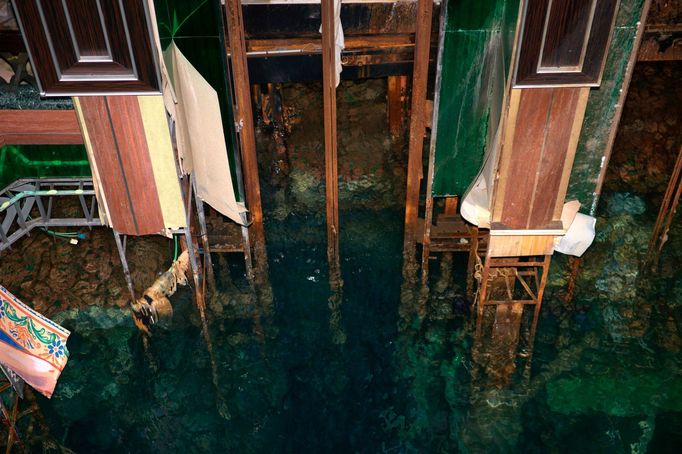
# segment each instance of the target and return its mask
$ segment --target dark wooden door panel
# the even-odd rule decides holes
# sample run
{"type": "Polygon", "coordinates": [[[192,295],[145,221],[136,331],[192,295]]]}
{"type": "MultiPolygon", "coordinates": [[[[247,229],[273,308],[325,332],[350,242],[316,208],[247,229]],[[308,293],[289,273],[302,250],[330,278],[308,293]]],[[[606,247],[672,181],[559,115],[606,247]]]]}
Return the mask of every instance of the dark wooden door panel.
{"type": "Polygon", "coordinates": [[[569,86],[597,86],[600,82],[609,40],[612,30],[619,0],[527,0],[524,15],[523,28],[517,58],[514,87],[569,86]]]}
{"type": "Polygon", "coordinates": [[[143,0],[13,0],[22,31],[43,96],[67,96],[88,94],[95,95],[120,93],[135,94],[158,93],[159,87],[156,54],[151,37],[149,15],[143,0]]]}

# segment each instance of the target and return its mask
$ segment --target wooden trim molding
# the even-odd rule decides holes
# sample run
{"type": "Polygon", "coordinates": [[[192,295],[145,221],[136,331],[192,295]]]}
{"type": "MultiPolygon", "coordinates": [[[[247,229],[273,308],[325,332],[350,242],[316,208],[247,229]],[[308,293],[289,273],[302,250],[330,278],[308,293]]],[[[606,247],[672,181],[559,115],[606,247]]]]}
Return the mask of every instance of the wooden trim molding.
{"type": "Polygon", "coordinates": [[[74,110],[0,110],[0,147],[6,144],[18,145],[63,144],[83,144],[83,139],[76,115],[74,110]]]}
{"type": "Polygon", "coordinates": [[[581,86],[596,86],[600,85],[608,47],[614,24],[619,0],[526,0],[525,6],[522,32],[514,78],[514,87],[581,86]]]}
{"type": "Polygon", "coordinates": [[[159,73],[156,50],[152,40],[150,16],[146,0],[121,0],[117,1],[85,0],[12,0],[18,21],[42,96],[63,96],[117,94],[141,94],[160,93],[159,73]]]}

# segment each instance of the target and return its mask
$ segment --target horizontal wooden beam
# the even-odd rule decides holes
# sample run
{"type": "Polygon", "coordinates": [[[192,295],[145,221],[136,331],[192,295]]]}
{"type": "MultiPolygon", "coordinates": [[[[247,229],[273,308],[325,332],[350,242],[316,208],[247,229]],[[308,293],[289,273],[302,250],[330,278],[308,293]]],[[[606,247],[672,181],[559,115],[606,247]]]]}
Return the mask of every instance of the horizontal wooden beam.
{"type": "MultiPolygon", "coordinates": [[[[255,39],[250,39],[246,41],[247,55],[251,57],[273,53],[287,53],[322,54],[322,42],[320,38],[298,37],[291,38],[255,39]]],[[[378,34],[376,35],[368,35],[346,36],[344,51],[350,51],[388,49],[412,49],[414,46],[414,34],[378,34]]]]}
{"type": "Polygon", "coordinates": [[[0,146],[7,144],[17,145],[42,144],[83,144],[83,139],[75,111],[70,110],[0,110],[0,146]]]}

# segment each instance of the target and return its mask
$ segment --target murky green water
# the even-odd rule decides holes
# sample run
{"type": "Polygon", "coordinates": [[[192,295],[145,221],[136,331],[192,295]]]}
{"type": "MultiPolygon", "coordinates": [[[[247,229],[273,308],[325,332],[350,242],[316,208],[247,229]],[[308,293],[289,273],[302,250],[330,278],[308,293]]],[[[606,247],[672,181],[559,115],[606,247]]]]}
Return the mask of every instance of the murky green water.
{"type": "MultiPolygon", "coordinates": [[[[212,383],[211,367],[189,291],[182,291],[174,300],[176,311],[172,324],[152,337],[147,353],[127,313],[95,306],[85,312],[63,313],[58,319],[73,332],[69,342],[71,357],[52,400],[39,399],[54,438],[78,452],[676,452],[682,441],[682,384],[679,329],[680,276],[664,280],[655,290],[657,298],[642,299],[637,293],[627,294],[635,259],[625,250],[649,230],[650,213],[633,214],[616,207],[600,219],[601,236],[586,257],[577,297],[570,307],[558,302],[563,258],[557,257],[540,323],[530,381],[519,380],[503,391],[471,384],[471,342],[464,315],[442,316],[443,299],[433,298],[426,320],[398,330],[401,279],[402,215],[400,210],[356,210],[342,213],[342,270],[345,284],[341,315],[346,344],[332,344],[329,323],[325,228],[322,217],[295,213],[268,224],[269,273],[273,296],[271,316],[263,318],[261,330],[254,327],[254,312],[263,311],[271,302],[250,292],[236,261],[231,265],[218,261],[219,298],[212,299],[208,309],[218,371],[217,387],[212,383]],[[624,296],[609,290],[622,280],[624,296]],[[613,262],[613,254],[624,254],[622,263],[613,262]]],[[[663,266],[679,257],[672,253],[663,258],[663,266]]],[[[679,251],[675,239],[668,250],[679,251]]]]}
{"type": "MultiPolygon", "coordinates": [[[[173,299],[175,314],[171,323],[155,332],[146,351],[128,312],[96,298],[87,310],[70,309],[53,317],[73,332],[68,343],[71,355],[52,400],[37,397],[52,438],[75,452],[393,452],[553,452],[678,453],[682,444],[682,275],[678,271],[682,255],[682,230],[676,221],[655,274],[642,274],[640,267],[660,202],[660,195],[606,191],[600,204],[596,241],[584,258],[574,301],[565,303],[567,258],[555,254],[539,323],[529,378],[517,373],[509,386],[498,390],[479,376],[473,379],[472,332],[465,307],[452,304],[465,288],[464,261],[455,256],[453,279],[443,281],[438,260],[434,260],[426,317],[401,319],[398,311],[416,302],[401,296],[404,166],[381,127],[383,93],[373,81],[364,87],[341,84],[339,97],[340,173],[342,298],[339,325],[348,340],[335,345],[330,320],[321,140],[309,129],[293,127],[288,139],[292,161],[289,185],[283,188],[268,180],[270,168],[261,168],[266,225],[269,280],[254,291],[246,280],[240,256],[214,257],[218,287],[208,298],[208,316],[214,351],[214,366],[205,346],[191,290],[183,288],[173,299]]],[[[301,107],[316,96],[294,86],[283,91],[286,100],[301,98],[301,107]]],[[[298,104],[291,102],[301,124],[311,125],[298,104]]],[[[30,438],[27,443],[37,451],[43,440],[30,438]]],[[[25,418],[18,429],[28,434],[25,418]]]]}

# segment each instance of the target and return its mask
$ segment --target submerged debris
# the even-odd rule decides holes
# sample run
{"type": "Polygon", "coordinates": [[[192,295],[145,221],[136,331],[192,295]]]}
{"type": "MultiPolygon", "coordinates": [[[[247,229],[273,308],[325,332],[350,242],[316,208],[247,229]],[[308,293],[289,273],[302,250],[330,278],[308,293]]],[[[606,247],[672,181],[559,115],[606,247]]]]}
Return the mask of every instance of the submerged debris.
{"type": "Polygon", "coordinates": [[[135,301],[131,304],[134,320],[137,327],[146,334],[151,334],[150,329],[152,325],[156,324],[159,320],[172,317],[173,309],[168,297],[174,294],[177,289],[177,285],[187,285],[187,273],[189,265],[189,256],[186,250],[177,259],[167,271],[160,275],[152,285],[144,292],[143,296],[135,301]]]}

